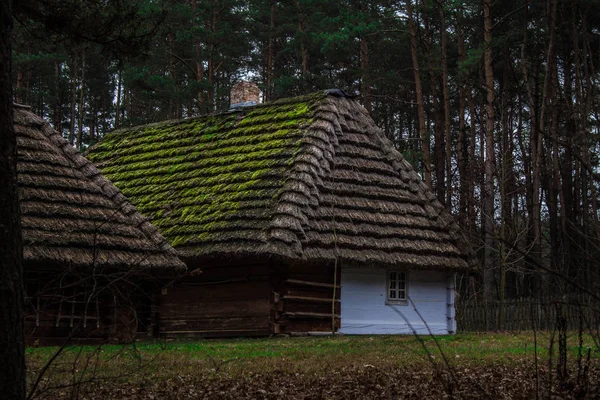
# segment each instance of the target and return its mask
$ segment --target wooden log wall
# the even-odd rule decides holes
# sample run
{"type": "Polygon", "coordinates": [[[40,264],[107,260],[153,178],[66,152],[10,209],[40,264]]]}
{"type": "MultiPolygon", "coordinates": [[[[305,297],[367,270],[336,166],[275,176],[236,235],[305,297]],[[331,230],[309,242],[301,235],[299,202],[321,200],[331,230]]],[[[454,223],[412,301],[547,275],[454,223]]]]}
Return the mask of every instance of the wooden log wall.
{"type": "Polygon", "coordinates": [[[341,310],[340,297],[340,287],[339,283],[340,271],[338,266],[336,283],[334,286],[334,267],[331,265],[297,264],[280,265],[272,275],[271,318],[271,331],[276,334],[299,334],[311,332],[336,332],[340,326],[340,314],[341,310]]]}
{"type": "Polygon", "coordinates": [[[57,296],[49,296],[29,297],[26,300],[25,317],[24,324],[27,345],[51,345],[60,344],[69,338],[78,340],[85,339],[92,341],[104,340],[107,336],[107,331],[109,327],[106,322],[102,320],[101,316],[111,312],[105,307],[97,310],[94,302],[85,313],[78,304],[74,312],[71,307],[74,301],[65,301],[57,296]],[[58,306],[62,303],[63,307],[58,306]]]}
{"type": "Polygon", "coordinates": [[[24,322],[27,345],[61,345],[67,340],[73,343],[130,342],[136,338],[137,331],[143,330],[146,337],[151,330],[150,297],[137,285],[133,286],[124,282],[117,283],[97,281],[96,293],[92,292],[89,284],[85,284],[86,276],[78,273],[76,277],[65,275],[59,280],[54,279],[61,274],[47,270],[36,270],[30,267],[26,272],[25,283],[26,297],[24,322]]]}
{"type": "Polygon", "coordinates": [[[157,303],[159,336],[171,338],[186,337],[264,336],[269,334],[270,297],[269,266],[267,262],[255,261],[241,265],[220,263],[202,264],[202,274],[182,278],[171,287],[162,290],[155,298],[157,303]]]}

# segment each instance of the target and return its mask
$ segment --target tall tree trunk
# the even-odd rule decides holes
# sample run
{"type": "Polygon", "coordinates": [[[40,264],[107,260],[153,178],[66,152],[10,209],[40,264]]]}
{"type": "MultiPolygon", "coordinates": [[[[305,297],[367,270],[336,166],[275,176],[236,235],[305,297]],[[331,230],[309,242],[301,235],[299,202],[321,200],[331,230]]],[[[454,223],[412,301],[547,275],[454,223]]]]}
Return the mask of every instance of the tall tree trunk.
{"type": "MultiPolygon", "coordinates": [[[[466,103],[466,80],[464,74],[458,71],[459,100],[458,121],[457,158],[457,163],[460,183],[459,194],[459,221],[463,226],[467,226],[467,209],[468,189],[465,160],[466,156],[466,144],[465,135],[466,125],[465,121],[466,103]]],[[[466,56],[462,26],[462,9],[459,5],[457,16],[456,30],[457,34],[458,50],[459,63],[462,64],[466,61],[466,56]]]]}
{"type": "Polygon", "coordinates": [[[476,151],[477,129],[475,118],[477,112],[472,90],[470,88],[467,92],[467,101],[470,118],[470,138],[469,142],[470,144],[468,156],[469,164],[467,182],[467,204],[469,227],[470,235],[477,235],[476,220],[475,193],[475,187],[477,172],[479,169],[479,164],[476,159],[476,151]]]}
{"type": "Polygon", "coordinates": [[[62,133],[62,99],[60,87],[60,71],[61,71],[59,62],[55,61],[54,65],[55,71],[54,90],[55,89],[54,109],[53,116],[53,125],[54,129],[62,133]]]}
{"type": "MultiPolygon", "coordinates": [[[[582,18],[583,46],[584,50],[583,65],[586,90],[584,96],[584,106],[581,113],[582,121],[582,131],[584,135],[582,138],[582,142],[584,145],[582,149],[582,156],[585,163],[588,167],[590,161],[588,135],[588,118],[589,114],[592,110],[592,102],[594,98],[594,86],[591,76],[595,74],[592,54],[594,54],[590,46],[587,23],[587,13],[582,13],[581,20],[582,18]]],[[[598,207],[596,187],[590,179],[589,186],[590,194],[589,199],[591,204],[590,217],[595,226],[599,226],[598,213],[598,207]]],[[[583,175],[587,183],[581,187],[587,191],[588,174],[583,175]]]]}
{"type": "Polygon", "coordinates": [[[91,118],[89,127],[90,131],[89,136],[90,143],[94,143],[96,138],[95,136],[96,134],[97,113],[95,109],[91,114],[91,118]]]}
{"type": "MultiPolygon", "coordinates": [[[[574,74],[571,62],[566,62],[564,66],[564,95],[565,109],[568,110],[568,117],[565,123],[564,148],[563,161],[560,168],[561,190],[563,197],[561,201],[561,231],[562,251],[564,258],[565,269],[570,272],[573,266],[578,265],[573,258],[572,250],[577,242],[573,240],[576,233],[571,227],[571,222],[574,221],[573,204],[573,179],[574,159],[572,150],[573,140],[578,134],[577,129],[577,113],[574,103],[573,78],[574,74]]],[[[576,8],[572,5],[570,12],[572,17],[574,17],[576,8]]],[[[571,40],[577,37],[577,30],[573,30],[571,40]]],[[[569,48],[563,51],[570,52],[575,49],[569,48]]],[[[573,61],[575,65],[575,69],[578,69],[577,61],[573,61]]],[[[573,44],[578,47],[576,39],[573,44]]]]}
{"type": "MultiPolygon", "coordinates": [[[[168,36],[169,56],[169,75],[171,82],[172,88],[176,88],[178,83],[176,78],[175,61],[175,57],[172,55],[175,54],[174,43],[175,41],[173,32],[169,32],[167,38],[168,36]]],[[[177,99],[170,97],[169,100],[169,118],[178,119],[178,117],[180,106],[177,99]]]]}
{"type": "Polygon", "coordinates": [[[502,94],[500,112],[501,130],[502,134],[500,142],[500,146],[499,157],[497,161],[497,169],[500,175],[498,180],[499,186],[501,205],[501,222],[499,235],[500,239],[498,246],[500,274],[500,281],[498,289],[500,303],[499,308],[499,324],[500,330],[504,330],[505,318],[505,298],[507,290],[507,281],[506,277],[509,261],[509,255],[506,244],[510,242],[510,233],[512,230],[512,203],[511,199],[513,195],[513,162],[514,150],[512,145],[513,141],[511,136],[512,128],[509,121],[510,105],[511,94],[509,90],[509,74],[510,56],[507,49],[504,52],[504,64],[500,90],[502,94]]]}
{"type": "MultiPolygon", "coordinates": [[[[534,250],[539,261],[542,257],[542,250],[541,209],[541,194],[539,191],[543,184],[542,179],[543,147],[546,125],[546,116],[548,100],[551,88],[552,76],[552,64],[555,56],[556,38],[556,30],[557,0],[550,2],[551,12],[548,14],[550,19],[549,23],[550,35],[546,57],[546,69],[542,91],[541,105],[538,126],[539,126],[536,144],[536,148],[534,168],[534,216],[533,214],[534,222],[535,243],[534,250]]],[[[538,287],[538,292],[545,289],[543,287],[538,287]]],[[[536,293],[537,297],[546,293],[536,293]]],[[[556,210],[551,210],[554,214],[556,210]]]]}
{"type": "MultiPolygon", "coordinates": [[[[590,165],[590,144],[592,140],[589,136],[589,115],[593,113],[596,119],[599,119],[598,106],[592,101],[595,97],[595,84],[592,80],[592,76],[596,76],[593,60],[594,51],[591,49],[588,31],[588,18],[589,4],[586,9],[580,11],[580,16],[582,23],[583,48],[582,63],[584,75],[582,83],[585,82],[585,90],[582,90],[582,106],[580,114],[582,135],[580,140],[581,146],[582,168],[580,173],[581,183],[580,183],[582,210],[581,220],[586,222],[581,237],[585,237],[584,246],[582,252],[584,256],[586,269],[591,276],[600,276],[600,267],[591,253],[596,251],[597,246],[594,242],[600,237],[600,226],[598,218],[598,206],[596,186],[592,176],[593,171],[590,165]]],[[[594,279],[587,283],[594,290],[598,290],[599,286],[598,279],[594,279]]]]}
{"type": "Polygon", "coordinates": [[[82,147],[83,133],[83,119],[84,115],[85,81],[86,55],[85,50],[83,48],[81,57],[82,57],[81,64],[81,81],[80,98],[78,114],[78,130],[76,146],[80,151],[82,147]]]}
{"type": "Polygon", "coordinates": [[[445,179],[445,159],[444,130],[443,123],[444,115],[443,105],[439,95],[437,85],[438,83],[436,74],[434,72],[434,66],[430,63],[429,70],[431,93],[433,99],[434,117],[434,162],[436,182],[435,190],[436,190],[438,200],[443,204],[445,203],[446,184],[445,179]]]}
{"type": "Polygon", "coordinates": [[[209,46],[210,50],[210,55],[208,61],[208,78],[209,90],[207,94],[207,99],[208,113],[214,112],[214,103],[215,95],[214,97],[215,89],[214,85],[215,83],[215,68],[213,54],[215,46],[212,42],[209,46]]]}
{"type": "MultiPolygon", "coordinates": [[[[524,194],[525,200],[525,207],[528,213],[531,211],[530,204],[531,171],[529,154],[523,141],[524,119],[524,103],[522,92],[519,90],[517,103],[518,119],[516,133],[516,142],[520,152],[523,165],[526,189],[524,194]]],[[[523,268],[516,276],[518,287],[515,294],[520,297],[524,297],[528,295],[525,291],[525,276],[523,268]]],[[[516,202],[514,215],[520,215],[525,213],[520,211],[518,195],[515,195],[516,202]]],[[[515,226],[522,225],[515,221],[513,225],[515,226]]],[[[518,235],[515,231],[514,236],[518,235]]],[[[525,227],[526,231],[529,226],[525,227]]]]}
{"type": "Polygon", "coordinates": [[[484,285],[485,295],[487,299],[493,299],[493,257],[494,235],[494,122],[494,79],[492,65],[492,18],[491,14],[492,0],[484,0],[484,39],[485,45],[484,58],[484,62],[486,93],[486,126],[485,149],[485,187],[483,193],[483,205],[484,227],[485,246],[484,265],[484,285]]]}
{"type": "MultiPolygon", "coordinates": [[[[581,85],[582,81],[581,72],[581,57],[579,45],[579,28],[576,23],[576,13],[575,0],[573,0],[571,9],[573,14],[572,21],[572,30],[574,73],[569,76],[574,76],[574,96],[573,117],[574,133],[572,141],[574,146],[582,148],[582,125],[580,120],[582,97],[582,90],[581,85]]],[[[577,158],[574,161],[573,169],[575,173],[572,181],[573,185],[572,214],[572,219],[576,225],[580,225],[581,207],[580,186],[579,188],[582,168],[581,159],[577,158]]],[[[566,172],[570,175],[572,173],[570,170],[566,172]]]]}
{"type": "Polygon", "coordinates": [[[124,93],[124,111],[125,111],[122,119],[121,124],[123,124],[123,121],[127,119],[129,120],[129,124],[131,124],[135,116],[133,115],[132,104],[132,100],[131,100],[133,96],[132,89],[126,89],[124,93]]]}
{"type": "Polygon", "coordinates": [[[434,156],[433,163],[435,171],[435,189],[439,202],[445,204],[445,194],[446,190],[445,179],[445,160],[444,153],[445,149],[444,140],[444,117],[443,102],[438,92],[438,76],[436,76],[438,60],[434,60],[434,56],[432,51],[433,43],[434,29],[430,23],[430,19],[428,14],[429,9],[424,7],[423,18],[425,36],[424,40],[430,83],[431,94],[433,105],[434,151],[434,156]]]}
{"type": "Polygon", "coordinates": [[[36,105],[32,104],[31,98],[32,76],[32,68],[28,68],[26,71],[25,86],[24,95],[22,96],[21,97],[24,103],[30,105],[34,106],[36,105]]]}
{"type": "Polygon", "coordinates": [[[17,187],[17,145],[13,122],[11,59],[12,16],[11,1],[0,2],[0,174],[0,243],[0,392],[5,399],[25,399],[25,372],[23,322],[22,250],[20,215],[17,187]]]}
{"type": "Polygon", "coordinates": [[[441,53],[442,81],[442,86],[444,102],[444,130],[446,182],[445,186],[446,194],[445,204],[448,209],[452,209],[452,199],[453,189],[452,178],[452,150],[450,116],[450,100],[448,84],[447,46],[448,37],[446,25],[446,19],[444,7],[445,2],[441,1],[438,4],[440,20],[441,40],[441,53]]]}
{"type": "Polygon", "coordinates": [[[268,44],[267,65],[266,78],[266,82],[265,101],[268,102],[273,100],[273,86],[274,64],[274,54],[275,16],[275,10],[276,0],[271,0],[270,15],[270,26],[268,44]]]}
{"type": "Polygon", "coordinates": [[[406,0],[407,12],[409,23],[411,50],[411,54],[415,83],[415,91],[417,106],[419,129],[419,135],[421,143],[421,148],[423,160],[424,174],[425,183],[432,189],[430,150],[430,140],[425,121],[425,115],[419,65],[417,47],[417,41],[416,24],[413,16],[412,7],[412,0],[406,0]]]}
{"type": "MultiPolygon", "coordinates": [[[[530,174],[526,175],[527,198],[528,212],[530,216],[529,222],[530,228],[528,239],[531,245],[531,250],[530,255],[534,261],[541,262],[541,256],[540,191],[541,184],[540,167],[541,159],[538,162],[538,153],[541,158],[541,148],[537,144],[542,141],[538,119],[537,107],[534,94],[529,79],[529,74],[526,60],[528,36],[528,21],[527,9],[523,29],[523,40],[521,48],[521,61],[523,80],[530,119],[530,174]]],[[[539,290],[539,286],[537,276],[535,275],[526,283],[528,296],[535,295],[539,290]]],[[[529,267],[535,270],[537,267],[533,264],[529,267]]]]}
{"type": "MultiPolygon", "coordinates": [[[[560,172],[558,127],[559,123],[558,92],[559,87],[557,57],[553,57],[551,63],[548,67],[548,71],[551,75],[550,82],[549,97],[550,115],[550,133],[549,140],[550,144],[552,161],[546,164],[550,169],[548,176],[548,181],[549,192],[548,199],[550,226],[550,234],[552,258],[555,269],[567,274],[571,273],[565,267],[563,252],[564,248],[560,233],[564,230],[561,221],[564,211],[565,197],[562,189],[560,172]]],[[[552,18],[556,18],[556,7],[556,3],[552,18]]]]}
{"type": "MultiPolygon", "coordinates": [[[[369,45],[367,36],[364,33],[360,40],[360,61],[361,75],[360,88],[363,104],[370,116],[372,113],[372,100],[371,91],[369,55],[369,45]]],[[[362,14],[366,15],[368,11],[366,2],[361,0],[360,6],[360,10],[362,14]]]]}
{"type": "Polygon", "coordinates": [[[121,106],[122,84],[122,70],[120,66],[119,68],[117,78],[117,96],[116,101],[115,124],[115,128],[119,128],[121,124],[121,106]]]}
{"type": "Polygon", "coordinates": [[[22,100],[21,93],[23,89],[23,73],[20,67],[17,72],[17,81],[15,95],[14,93],[16,103],[20,103],[24,102],[22,100]]]}
{"type": "Polygon", "coordinates": [[[366,37],[361,38],[360,51],[361,75],[361,93],[363,100],[363,104],[368,113],[371,114],[372,112],[372,102],[371,89],[369,77],[369,50],[368,41],[366,37]]]}
{"type": "Polygon", "coordinates": [[[196,59],[196,81],[199,88],[197,92],[197,102],[198,106],[199,114],[203,114],[206,112],[205,107],[204,93],[202,87],[202,82],[204,79],[204,66],[200,58],[200,43],[196,43],[195,47],[196,59]]]}
{"type": "MultiPolygon", "coordinates": [[[[198,108],[198,112],[200,115],[205,113],[204,106],[205,108],[204,95],[202,87],[202,82],[204,78],[204,67],[201,58],[201,45],[200,41],[196,37],[194,46],[195,64],[196,68],[195,73],[195,78],[198,88],[196,95],[197,106],[198,108]]],[[[191,5],[193,15],[196,15],[197,0],[192,0],[191,5]]]]}
{"type": "Polygon", "coordinates": [[[208,77],[209,89],[207,99],[208,112],[211,113],[215,111],[215,76],[216,72],[215,63],[215,57],[216,45],[215,40],[217,29],[216,27],[218,19],[218,14],[217,3],[215,0],[213,3],[213,10],[211,18],[210,26],[210,30],[211,34],[209,46],[208,71],[208,77]]]}
{"type": "Polygon", "coordinates": [[[301,73],[304,77],[308,72],[309,68],[308,67],[308,50],[306,46],[306,41],[304,37],[305,25],[305,21],[306,15],[302,9],[298,0],[296,0],[296,4],[298,23],[298,31],[302,37],[301,40],[301,73]]]}
{"type": "Polygon", "coordinates": [[[75,119],[77,98],[76,97],[77,90],[78,68],[78,54],[75,49],[72,56],[71,81],[71,106],[70,123],[69,138],[69,142],[72,146],[74,144],[75,134],[75,119]]]}

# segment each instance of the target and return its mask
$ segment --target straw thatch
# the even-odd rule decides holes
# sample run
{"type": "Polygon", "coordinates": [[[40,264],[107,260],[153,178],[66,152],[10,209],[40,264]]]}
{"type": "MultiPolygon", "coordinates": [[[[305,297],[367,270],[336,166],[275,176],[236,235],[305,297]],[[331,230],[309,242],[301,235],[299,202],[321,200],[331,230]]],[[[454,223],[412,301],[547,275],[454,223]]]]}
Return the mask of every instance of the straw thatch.
{"type": "Polygon", "coordinates": [[[179,259],[175,251],[146,218],[139,214],[114,185],[104,178],[92,164],[63,139],[61,135],[25,106],[14,105],[14,118],[18,156],[17,167],[25,261],[59,265],[66,268],[70,266],[83,267],[110,266],[138,268],[184,269],[185,265],[179,259]]]}
{"type": "Polygon", "coordinates": [[[319,93],[219,115],[160,123],[123,130],[110,134],[90,151],[89,157],[157,227],[176,249],[185,257],[265,255],[317,262],[343,261],[363,265],[399,266],[420,269],[470,269],[469,251],[463,242],[457,225],[410,165],[384,136],[361,106],[346,97],[319,93]]]}

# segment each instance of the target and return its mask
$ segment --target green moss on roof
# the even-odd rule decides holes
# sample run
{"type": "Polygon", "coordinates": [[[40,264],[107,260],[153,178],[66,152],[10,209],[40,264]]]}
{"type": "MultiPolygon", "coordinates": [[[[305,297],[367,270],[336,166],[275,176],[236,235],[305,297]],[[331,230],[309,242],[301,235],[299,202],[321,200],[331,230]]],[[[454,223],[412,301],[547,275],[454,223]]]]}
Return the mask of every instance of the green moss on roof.
{"type": "Polygon", "coordinates": [[[205,243],[231,236],[230,230],[235,229],[246,232],[259,231],[268,226],[268,215],[286,179],[286,175],[307,129],[313,120],[313,109],[326,97],[322,92],[310,95],[257,106],[236,112],[177,121],[169,121],[117,131],[108,135],[98,144],[90,150],[88,156],[94,163],[102,163],[102,174],[115,183],[137,208],[153,222],[174,247],[205,243]]]}

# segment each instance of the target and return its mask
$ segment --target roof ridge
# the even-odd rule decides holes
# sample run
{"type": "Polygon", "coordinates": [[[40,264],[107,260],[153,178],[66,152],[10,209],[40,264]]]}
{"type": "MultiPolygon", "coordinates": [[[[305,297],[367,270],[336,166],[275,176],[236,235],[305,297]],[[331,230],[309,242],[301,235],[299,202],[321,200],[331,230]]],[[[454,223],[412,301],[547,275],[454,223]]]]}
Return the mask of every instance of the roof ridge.
{"type": "MultiPolygon", "coordinates": [[[[216,118],[228,115],[237,114],[243,115],[258,109],[267,107],[305,102],[309,100],[316,100],[320,98],[325,98],[329,96],[336,96],[334,92],[339,90],[334,89],[333,90],[319,91],[293,97],[278,99],[271,102],[255,104],[254,105],[231,109],[214,113],[199,115],[178,119],[170,119],[125,127],[120,127],[105,134],[102,138],[118,135],[124,133],[128,133],[139,128],[157,128],[209,118],[216,118]]],[[[87,148],[84,154],[87,154],[95,149],[100,143],[99,142],[87,148]]],[[[14,103],[15,107],[27,109],[31,109],[31,107],[14,103]]],[[[353,95],[346,94],[342,91],[347,98],[353,98],[353,95]]]]}
{"type": "Polygon", "coordinates": [[[119,207],[123,214],[135,222],[137,228],[161,250],[173,256],[174,260],[178,261],[178,267],[185,268],[185,264],[178,258],[177,253],[163,236],[161,235],[156,227],[150,223],[148,219],[140,214],[137,210],[113,183],[103,176],[101,173],[94,165],[69,143],[64,139],[60,133],[51,127],[48,123],[28,109],[16,107],[19,113],[27,113],[27,122],[38,125],[41,129],[40,130],[52,144],[54,144],[84,177],[94,183],[102,192],[105,195],[119,207]]]}

